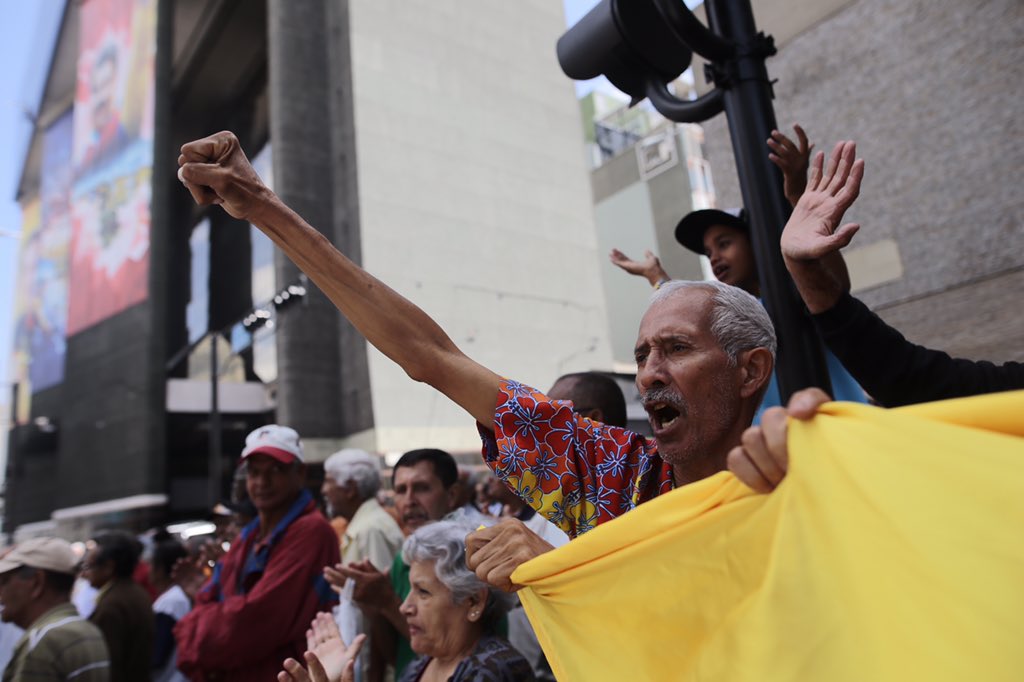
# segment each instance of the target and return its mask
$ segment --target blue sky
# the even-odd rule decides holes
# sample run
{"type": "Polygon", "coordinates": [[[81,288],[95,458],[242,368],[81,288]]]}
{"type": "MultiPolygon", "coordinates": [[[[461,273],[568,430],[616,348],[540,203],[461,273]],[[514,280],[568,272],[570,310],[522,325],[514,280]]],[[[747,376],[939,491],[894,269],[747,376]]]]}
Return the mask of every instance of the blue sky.
{"type": "MultiPolygon", "coordinates": [[[[14,199],[31,125],[28,116],[37,106],[64,0],[3,0],[0,6],[0,64],[4,65],[0,88],[0,169],[0,392],[0,405],[8,405],[10,396],[9,367],[16,260],[21,218],[19,206],[14,199]]],[[[8,414],[6,408],[0,419],[0,424],[6,423],[8,414]]]]}

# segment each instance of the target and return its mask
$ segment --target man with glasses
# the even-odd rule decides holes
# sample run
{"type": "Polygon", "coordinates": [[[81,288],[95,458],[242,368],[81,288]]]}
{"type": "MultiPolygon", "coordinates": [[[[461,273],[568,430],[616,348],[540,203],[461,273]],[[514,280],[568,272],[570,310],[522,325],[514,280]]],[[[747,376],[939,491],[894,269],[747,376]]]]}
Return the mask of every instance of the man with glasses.
{"type": "Polygon", "coordinates": [[[2,619],[25,629],[25,633],[16,644],[12,659],[3,674],[3,682],[18,680],[97,682],[108,682],[110,678],[108,650],[101,632],[94,624],[81,617],[70,602],[70,594],[76,575],[76,558],[68,542],[54,538],[36,538],[21,543],[0,560],[0,604],[3,608],[2,619]]]}

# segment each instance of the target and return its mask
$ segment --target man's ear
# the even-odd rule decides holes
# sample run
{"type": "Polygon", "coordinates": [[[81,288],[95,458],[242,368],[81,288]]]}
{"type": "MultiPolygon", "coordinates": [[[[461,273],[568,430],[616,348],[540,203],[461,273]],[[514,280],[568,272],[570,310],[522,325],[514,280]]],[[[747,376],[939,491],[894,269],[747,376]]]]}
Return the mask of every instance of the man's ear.
{"type": "Polygon", "coordinates": [[[738,365],[741,380],[740,393],[741,397],[746,398],[756,395],[770,380],[774,365],[774,360],[770,351],[762,347],[742,351],[738,358],[738,365]]]}
{"type": "Polygon", "coordinates": [[[455,482],[445,490],[448,503],[449,511],[455,511],[458,497],[459,486],[455,482]]]}
{"type": "Polygon", "coordinates": [[[40,598],[45,593],[46,587],[46,578],[43,570],[37,569],[33,575],[29,585],[28,593],[33,600],[40,598]]]}
{"type": "Polygon", "coordinates": [[[354,499],[359,497],[359,492],[357,484],[354,480],[349,480],[341,488],[346,496],[354,499]]]}
{"type": "Polygon", "coordinates": [[[599,408],[594,408],[581,415],[595,422],[604,423],[604,418],[603,411],[599,408]]]}

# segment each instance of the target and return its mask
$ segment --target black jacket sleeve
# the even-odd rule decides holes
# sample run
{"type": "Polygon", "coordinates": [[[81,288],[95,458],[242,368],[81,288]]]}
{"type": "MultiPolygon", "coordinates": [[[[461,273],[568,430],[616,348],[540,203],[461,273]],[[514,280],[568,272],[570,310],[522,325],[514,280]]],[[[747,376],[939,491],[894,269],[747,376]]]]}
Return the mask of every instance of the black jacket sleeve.
{"type": "Polygon", "coordinates": [[[866,392],[882,405],[889,407],[1024,388],[1024,364],[1012,361],[998,366],[990,362],[951,358],[948,354],[911,343],[871,311],[864,303],[845,293],[831,310],[812,317],[828,347],[866,392]]]}

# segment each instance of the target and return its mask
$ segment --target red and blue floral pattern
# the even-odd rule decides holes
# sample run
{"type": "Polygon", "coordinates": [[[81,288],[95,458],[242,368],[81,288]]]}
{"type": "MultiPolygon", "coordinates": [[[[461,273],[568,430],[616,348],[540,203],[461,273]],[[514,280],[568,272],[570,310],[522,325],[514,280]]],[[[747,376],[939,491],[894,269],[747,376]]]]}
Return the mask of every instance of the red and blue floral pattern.
{"type": "Polygon", "coordinates": [[[588,420],[574,413],[572,402],[553,400],[529,386],[504,379],[498,393],[492,433],[481,425],[479,429],[483,442],[483,456],[489,467],[527,503],[574,538],[631,510],[640,504],[673,489],[672,469],[659,457],[655,443],[636,433],[588,420]]]}

